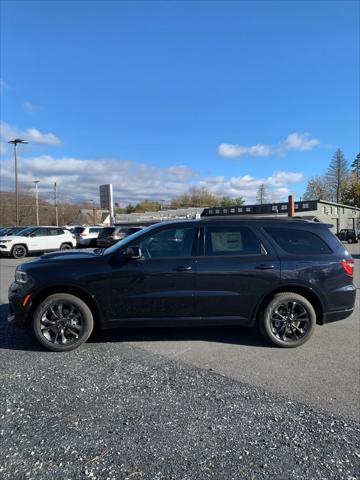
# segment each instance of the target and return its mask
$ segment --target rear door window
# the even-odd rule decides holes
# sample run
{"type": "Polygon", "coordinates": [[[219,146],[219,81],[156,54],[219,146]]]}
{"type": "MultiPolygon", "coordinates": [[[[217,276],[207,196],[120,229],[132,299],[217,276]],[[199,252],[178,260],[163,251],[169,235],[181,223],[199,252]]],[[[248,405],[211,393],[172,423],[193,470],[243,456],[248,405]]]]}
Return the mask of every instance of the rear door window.
{"type": "Polygon", "coordinates": [[[317,235],[312,232],[305,230],[289,228],[268,227],[264,229],[282,249],[288,253],[295,254],[308,254],[312,255],[325,254],[333,253],[332,252],[328,245],[317,235]]]}
{"type": "Polygon", "coordinates": [[[217,226],[207,226],[205,230],[205,256],[234,256],[263,254],[261,243],[254,233],[247,226],[231,226],[233,225],[217,226]]]}
{"type": "Polygon", "coordinates": [[[112,235],[115,230],[115,228],[103,228],[101,231],[101,236],[108,236],[112,235]]]}

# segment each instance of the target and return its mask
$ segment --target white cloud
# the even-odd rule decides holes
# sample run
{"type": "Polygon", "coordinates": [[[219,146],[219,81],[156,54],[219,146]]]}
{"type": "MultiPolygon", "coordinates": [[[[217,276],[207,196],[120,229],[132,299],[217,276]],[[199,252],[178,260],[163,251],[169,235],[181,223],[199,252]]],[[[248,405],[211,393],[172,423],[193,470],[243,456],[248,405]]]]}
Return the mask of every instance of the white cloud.
{"type": "Polygon", "coordinates": [[[41,108],[38,105],[34,104],[33,103],[29,101],[24,101],[22,105],[25,111],[29,113],[32,113],[37,111],[41,108]]]}
{"type": "MultiPolygon", "coordinates": [[[[113,183],[114,187],[114,200],[121,203],[136,202],[146,199],[158,200],[162,199],[169,200],[187,191],[190,186],[205,187],[216,195],[235,197],[243,196],[249,204],[255,202],[257,190],[260,184],[264,183],[269,191],[269,201],[284,200],[290,192],[291,186],[305,179],[301,173],[279,171],[268,177],[258,178],[248,175],[228,177],[223,176],[201,177],[199,173],[185,165],[179,165],[162,168],[126,160],[107,159],[87,160],[67,157],[57,158],[45,155],[32,158],[26,158],[21,156],[19,168],[19,179],[23,188],[32,188],[34,180],[40,179],[40,191],[51,192],[54,182],[58,184],[59,195],[73,201],[83,201],[98,198],[98,188],[100,184],[113,183]]],[[[13,162],[12,158],[1,160],[2,189],[13,189],[13,162]]],[[[49,200],[52,193],[48,193],[49,200]]]]}
{"type": "Polygon", "coordinates": [[[59,145],[61,142],[59,138],[55,134],[51,133],[41,133],[38,129],[34,128],[30,128],[26,131],[22,131],[4,122],[1,122],[0,127],[0,135],[3,140],[7,141],[11,140],[15,138],[20,138],[30,142],[46,145],[59,145]]]}
{"type": "Polygon", "coordinates": [[[3,142],[0,142],[0,154],[1,156],[5,156],[8,152],[7,144],[3,142]]]}
{"type": "Polygon", "coordinates": [[[218,154],[225,158],[233,158],[245,156],[267,157],[273,155],[284,155],[290,151],[308,151],[320,145],[320,140],[313,138],[307,133],[298,133],[294,132],[289,134],[285,140],[275,145],[259,144],[252,146],[248,146],[229,144],[220,144],[218,148],[218,154]]]}

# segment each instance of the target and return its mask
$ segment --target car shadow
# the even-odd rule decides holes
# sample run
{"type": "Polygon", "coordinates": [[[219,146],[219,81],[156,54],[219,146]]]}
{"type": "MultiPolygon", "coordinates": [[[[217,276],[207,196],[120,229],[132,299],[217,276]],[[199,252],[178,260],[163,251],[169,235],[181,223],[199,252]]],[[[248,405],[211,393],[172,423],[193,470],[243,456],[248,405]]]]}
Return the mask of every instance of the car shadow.
{"type": "MultiPolygon", "coordinates": [[[[256,329],[252,329],[235,326],[205,326],[201,327],[187,327],[125,328],[114,329],[103,331],[99,330],[95,330],[88,341],[91,344],[131,342],[133,343],[140,342],[166,342],[189,341],[198,341],[258,347],[264,347],[273,348],[262,339],[256,329]]],[[[0,306],[0,349],[28,351],[44,351],[41,346],[37,343],[32,333],[28,333],[18,328],[8,325],[7,318],[9,309],[7,303],[0,306]]]]}

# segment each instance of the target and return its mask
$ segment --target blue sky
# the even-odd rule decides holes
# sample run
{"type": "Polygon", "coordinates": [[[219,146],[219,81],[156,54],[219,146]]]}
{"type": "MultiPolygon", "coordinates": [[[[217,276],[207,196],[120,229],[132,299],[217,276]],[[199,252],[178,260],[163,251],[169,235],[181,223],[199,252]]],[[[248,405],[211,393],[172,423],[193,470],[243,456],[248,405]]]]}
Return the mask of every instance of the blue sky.
{"type": "Polygon", "coordinates": [[[21,180],[24,188],[32,187],[32,180],[39,178],[44,192],[56,180],[65,197],[77,199],[96,198],[98,183],[113,182],[116,200],[125,202],[149,198],[168,199],[184,191],[191,185],[205,186],[215,193],[234,196],[242,195],[251,203],[261,182],[267,185],[272,200],[282,199],[290,192],[302,195],[308,178],[324,172],[335,149],[341,147],[350,161],[359,151],[359,3],[354,1],[189,1],[174,2],[136,1],[3,1],[1,5],[1,51],[2,189],[13,188],[12,157],[5,140],[20,134],[31,142],[21,149],[21,180]]]}

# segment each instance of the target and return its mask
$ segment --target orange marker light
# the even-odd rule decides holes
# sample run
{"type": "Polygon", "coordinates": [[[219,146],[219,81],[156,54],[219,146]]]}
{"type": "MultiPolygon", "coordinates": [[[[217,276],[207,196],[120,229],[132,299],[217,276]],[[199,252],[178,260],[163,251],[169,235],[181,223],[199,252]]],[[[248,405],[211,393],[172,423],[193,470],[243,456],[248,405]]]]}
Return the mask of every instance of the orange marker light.
{"type": "Polygon", "coordinates": [[[31,297],[31,295],[29,294],[27,294],[24,299],[22,304],[24,308],[26,306],[31,297]]]}

